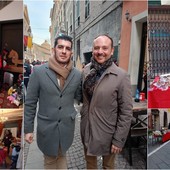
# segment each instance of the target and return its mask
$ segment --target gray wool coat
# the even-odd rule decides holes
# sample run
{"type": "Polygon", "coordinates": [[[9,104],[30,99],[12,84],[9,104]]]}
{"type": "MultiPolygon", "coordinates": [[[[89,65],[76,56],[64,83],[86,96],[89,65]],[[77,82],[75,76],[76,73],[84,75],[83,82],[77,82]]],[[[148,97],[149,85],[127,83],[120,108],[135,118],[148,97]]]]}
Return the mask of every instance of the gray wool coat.
{"type": "MultiPolygon", "coordinates": [[[[96,156],[103,155],[107,155],[111,154],[111,145],[113,144],[118,147],[122,148],[124,146],[129,130],[131,124],[132,114],[132,102],[131,87],[129,77],[127,73],[122,69],[118,67],[113,63],[112,66],[108,67],[102,75],[98,81],[94,89],[93,96],[90,103],[89,103],[86,92],[83,89],[83,105],[81,111],[81,133],[82,141],[84,145],[87,150],[87,155],[92,155],[96,156]]],[[[83,75],[83,83],[85,78],[89,73],[91,64],[89,64],[84,68],[83,75]]]]}
{"type": "Polygon", "coordinates": [[[76,68],[72,68],[72,69],[65,83],[63,90],[60,89],[57,79],[56,73],[48,67],[48,63],[41,66],[35,66],[32,74],[31,74],[28,86],[24,109],[24,133],[32,133],[34,130],[34,120],[37,111],[37,143],[40,150],[46,155],[53,156],[57,156],[58,152],[59,144],[61,145],[61,149],[63,154],[66,152],[71,145],[73,140],[75,125],[75,117],[77,113],[74,107],[74,99],[81,100],[81,74],[76,68]],[[40,105],[37,108],[37,102],[40,105]]]}

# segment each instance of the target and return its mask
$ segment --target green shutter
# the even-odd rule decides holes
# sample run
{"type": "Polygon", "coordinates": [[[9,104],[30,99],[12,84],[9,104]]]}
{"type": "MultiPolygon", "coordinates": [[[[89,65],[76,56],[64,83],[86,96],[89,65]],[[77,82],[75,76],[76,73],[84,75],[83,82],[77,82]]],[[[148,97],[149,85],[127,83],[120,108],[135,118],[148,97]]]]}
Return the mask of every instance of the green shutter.
{"type": "Polygon", "coordinates": [[[148,0],[148,4],[149,6],[156,5],[161,5],[161,0],[148,0]]]}

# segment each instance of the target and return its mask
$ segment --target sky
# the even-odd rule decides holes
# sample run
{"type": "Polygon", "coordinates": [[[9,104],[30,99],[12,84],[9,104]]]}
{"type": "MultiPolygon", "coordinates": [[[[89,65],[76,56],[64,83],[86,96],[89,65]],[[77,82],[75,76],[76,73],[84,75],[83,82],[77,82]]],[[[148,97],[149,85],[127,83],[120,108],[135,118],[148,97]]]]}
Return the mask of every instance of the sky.
{"type": "Polygon", "coordinates": [[[53,0],[24,0],[24,5],[27,5],[27,7],[30,23],[31,29],[33,36],[33,42],[38,44],[41,45],[46,39],[50,44],[50,37],[49,28],[51,24],[50,13],[50,11],[53,6],[53,0]]]}

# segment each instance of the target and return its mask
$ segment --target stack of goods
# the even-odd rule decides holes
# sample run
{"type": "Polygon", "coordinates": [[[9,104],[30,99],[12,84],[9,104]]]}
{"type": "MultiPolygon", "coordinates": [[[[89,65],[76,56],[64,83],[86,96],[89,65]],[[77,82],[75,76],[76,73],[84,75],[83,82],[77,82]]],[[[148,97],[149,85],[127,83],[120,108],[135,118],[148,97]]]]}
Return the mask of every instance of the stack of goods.
{"type": "Polygon", "coordinates": [[[17,84],[14,84],[16,85],[10,87],[8,91],[8,95],[7,99],[11,102],[11,104],[13,103],[17,106],[19,106],[23,104],[23,75],[21,74],[20,73],[17,84]]]}
{"type": "Polygon", "coordinates": [[[154,90],[159,89],[163,91],[169,90],[167,89],[170,88],[170,74],[165,74],[167,75],[163,75],[155,77],[154,81],[151,83],[149,91],[150,89],[150,91],[154,90]]]}

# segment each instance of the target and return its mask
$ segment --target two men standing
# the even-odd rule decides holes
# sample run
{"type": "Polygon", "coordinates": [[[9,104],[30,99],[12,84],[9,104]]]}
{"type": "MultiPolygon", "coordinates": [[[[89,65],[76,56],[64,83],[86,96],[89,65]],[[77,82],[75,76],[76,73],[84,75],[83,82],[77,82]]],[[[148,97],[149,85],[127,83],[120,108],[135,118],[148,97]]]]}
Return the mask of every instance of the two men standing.
{"type": "Polygon", "coordinates": [[[118,67],[113,63],[112,56],[114,52],[113,44],[113,40],[109,36],[105,35],[101,35],[94,39],[93,44],[93,50],[92,48],[93,56],[91,62],[84,68],[83,75],[83,106],[81,112],[81,134],[82,140],[84,147],[85,153],[85,157],[87,164],[87,169],[97,169],[97,156],[103,156],[103,169],[114,169],[114,162],[115,154],[120,153],[126,141],[130,126],[131,122],[132,114],[132,102],[131,87],[129,77],[125,71],[118,67]]]}
{"type": "MultiPolygon", "coordinates": [[[[111,57],[114,51],[113,45],[113,41],[108,35],[100,35],[93,41],[93,56],[90,64],[86,65],[83,71],[83,80],[82,84],[83,94],[83,104],[81,112],[81,135],[85,153],[85,157],[87,164],[87,169],[97,169],[97,156],[103,156],[103,168],[113,169],[114,165],[114,160],[115,154],[120,152],[125,143],[131,122],[132,114],[132,100],[130,82],[129,78],[126,72],[121,69],[114,64],[111,57]]],[[[53,52],[53,57],[49,59],[49,63],[37,68],[36,68],[31,76],[28,88],[25,105],[25,124],[26,141],[30,143],[32,142],[33,134],[34,118],[35,118],[37,102],[39,102],[39,109],[37,113],[38,124],[37,127],[37,142],[40,149],[44,154],[45,169],[67,169],[65,155],[66,152],[71,145],[73,140],[75,119],[76,112],[74,108],[74,98],[81,100],[81,73],[72,67],[71,61],[72,51],[71,53],[72,42],[68,36],[62,35],[55,40],[55,44],[53,52]]]]}

